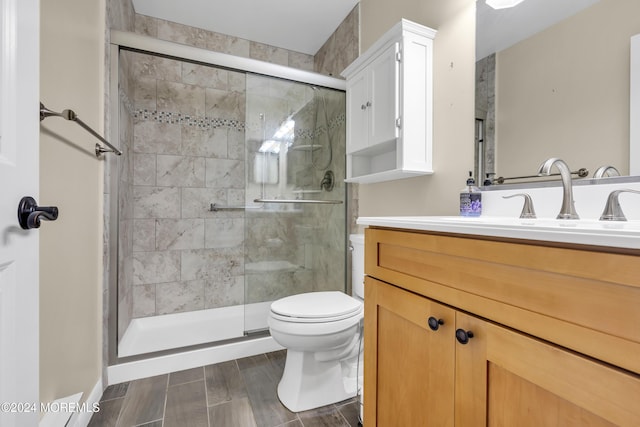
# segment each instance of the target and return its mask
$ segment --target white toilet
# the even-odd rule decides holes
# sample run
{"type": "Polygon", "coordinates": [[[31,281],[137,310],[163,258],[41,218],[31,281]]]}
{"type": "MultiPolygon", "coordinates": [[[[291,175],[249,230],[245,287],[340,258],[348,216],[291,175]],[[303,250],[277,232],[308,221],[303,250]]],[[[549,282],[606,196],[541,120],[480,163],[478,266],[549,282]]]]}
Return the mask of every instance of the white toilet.
{"type": "Polygon", "coordinates": [[[277,390],[280,401],[292,412],[299,412],[338,402],[357,396],[358,376],[362,374],[362,366],[357,367],[361,351],[364,287],[364,235],[350,235],[352,247],[352,289],[353,297],[339,291],[304,293],[283,298],[272,303],[268,322],[271,334],[275,341],[287,349],[285,368],[277,390]]]}

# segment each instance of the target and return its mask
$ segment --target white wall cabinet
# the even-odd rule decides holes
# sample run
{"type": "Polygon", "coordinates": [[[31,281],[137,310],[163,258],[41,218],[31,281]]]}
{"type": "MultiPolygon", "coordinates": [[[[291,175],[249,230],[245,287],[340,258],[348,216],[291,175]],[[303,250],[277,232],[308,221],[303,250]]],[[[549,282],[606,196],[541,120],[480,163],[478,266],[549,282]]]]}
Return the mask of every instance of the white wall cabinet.
{"type": "Polygon", "coordinates": [[[432,164],[432,73],[433,39],[437,31],[403,19],[341,73],[347,80],[347,182],[371,183],[433,173],[432,164]]]}

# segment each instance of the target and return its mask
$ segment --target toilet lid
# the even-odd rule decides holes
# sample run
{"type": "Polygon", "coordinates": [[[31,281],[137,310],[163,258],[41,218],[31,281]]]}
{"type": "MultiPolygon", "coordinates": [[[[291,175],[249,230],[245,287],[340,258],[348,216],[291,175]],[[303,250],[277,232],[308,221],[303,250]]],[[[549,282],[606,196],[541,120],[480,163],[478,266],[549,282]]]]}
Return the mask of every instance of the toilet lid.
{"type": "Polygon", "coordinates": [[[271,308],[272,312],[279,315],[284,316],[302,319],[322,319],[345,318],[358,313],[362,310],[362,303],[356,299],[337,291],[328,291],[326,292],[313,292],[294,295],[280,299],[272,303],[271,308]]]}

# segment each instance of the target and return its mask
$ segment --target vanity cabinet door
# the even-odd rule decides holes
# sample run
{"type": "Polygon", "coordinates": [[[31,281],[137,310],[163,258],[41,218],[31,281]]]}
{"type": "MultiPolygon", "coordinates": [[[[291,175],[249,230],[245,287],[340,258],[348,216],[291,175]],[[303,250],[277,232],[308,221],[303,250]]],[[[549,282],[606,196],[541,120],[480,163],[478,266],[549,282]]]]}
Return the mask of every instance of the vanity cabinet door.
{"type": "Polygon", "coordinates": [[[640,377],[608,366],[575,353],[466,314],[456,312],[456,326],[460,336],[471,330],[473,337],[465,344],[456,343],[455,416],[455,425],[467,427],[474,426],[564,427],[601,426],[637,426],[640,419],[640,377]]]}
{"type": "Polygon", "coordinates": [[[450,427],[454,425],[453,411],[455,342],[454,333],[455,312],[450,308],[383,282],[367,277],[365,283],[365,341],[364,422],[367,427],[421,426],[450,427]]]}

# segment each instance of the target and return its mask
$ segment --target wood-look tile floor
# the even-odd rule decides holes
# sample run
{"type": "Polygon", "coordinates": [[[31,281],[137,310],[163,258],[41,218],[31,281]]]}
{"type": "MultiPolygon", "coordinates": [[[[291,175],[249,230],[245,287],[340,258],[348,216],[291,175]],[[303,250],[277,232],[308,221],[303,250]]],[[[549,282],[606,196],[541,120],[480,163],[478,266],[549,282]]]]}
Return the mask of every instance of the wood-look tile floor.
{"type": "Polygon", "coordinates": [[[286,354],[285,350],[172,373],[110,386],[104,391],[100,404],[100,411],[94,414],[88,426],[92,427],[105,426],[130,427],[134,426],[155,427],[200,427],[358,427],[358,403],[356,398],[306,412],[294,413],[285,408],[278,399],[276,388],[283,371],[286,354]]]}

